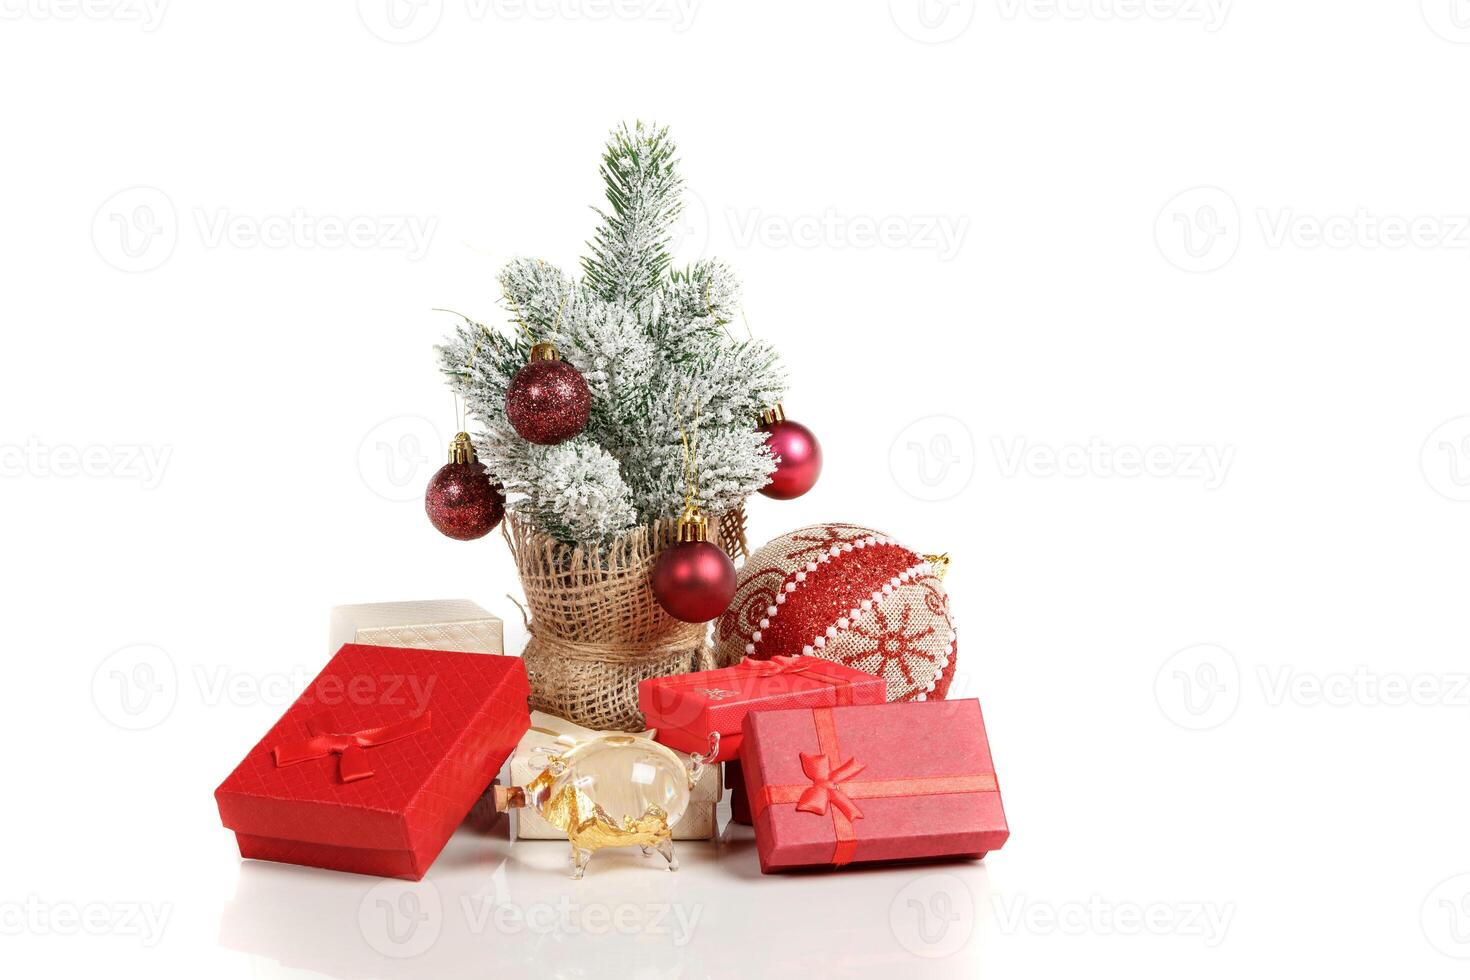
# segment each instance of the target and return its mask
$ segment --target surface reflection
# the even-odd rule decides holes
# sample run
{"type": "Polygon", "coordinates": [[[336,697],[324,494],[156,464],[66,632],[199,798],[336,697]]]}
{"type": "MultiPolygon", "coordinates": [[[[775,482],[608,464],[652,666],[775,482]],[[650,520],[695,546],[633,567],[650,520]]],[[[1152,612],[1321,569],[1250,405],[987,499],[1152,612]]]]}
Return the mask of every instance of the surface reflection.
{"type": "Polygon", "coordinates": [[[761,876],[750,827],[729,824],[724,812],[725,830],[716,842],[677,842],[682,869],[670,874],[659,858],[643,858],[636,849],[603,851],[580,883],[569,878],[565,842],[510,841],[504,820],[487,833],[461,828],[422,883],[387,880],[267,863],[241,862],[235,896],[223,907],[219,944],[249,956],[257,976],[296,977],[303,971],[349,980],[434,977],[438,980],[527,975],[560,978],[711,978],[893,975],[897,970],[922,970],[925,976],[976,977],[980,967],[980,922],[991,900],[984,864],[962,863],[847,870],[841,873],[761,876]]]}

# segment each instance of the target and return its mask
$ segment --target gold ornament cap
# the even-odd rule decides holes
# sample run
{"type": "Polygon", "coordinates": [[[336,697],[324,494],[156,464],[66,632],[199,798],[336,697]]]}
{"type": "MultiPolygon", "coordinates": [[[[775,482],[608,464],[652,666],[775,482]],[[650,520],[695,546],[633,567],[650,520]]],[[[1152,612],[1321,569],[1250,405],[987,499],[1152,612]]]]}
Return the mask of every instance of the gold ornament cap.
{"type": "Polygon", "coordinates": [[[538,342],[532,346],[529,357],[532,362],[540,360],[554,361],[559,360],[559,355],[554,345],[548,342],[538,342]]]}
{"type": "Polygon", "coordinates": [[[469,435],[465,432],[458,432],[450,444],[448,459],[449,463],[456,464],[476,463],[478,460],[469,435]]]}
{"type": "Polygon", "coordinates": [[[951,560],[948,553],[942,554],[931,554],[923,556],[925,560],[931,567],[932,572],[936,577],[942,581],[950,568],[951,560]]]}
{"type": "Polygon", "coordinates": [[[774,407],[763,410],[759,417],[759,424],[762,426],[769,426],[781,421],[785,421],[785,416],[783,406],[778,402],[774,407]]]}
{"type": "Polygon", "coordinates": [[[704,542],[708,540],[708,519],[696,504],[691,503],[686,505],[679,519],[677,538],[680,543],[697,542],[704,542]]]}

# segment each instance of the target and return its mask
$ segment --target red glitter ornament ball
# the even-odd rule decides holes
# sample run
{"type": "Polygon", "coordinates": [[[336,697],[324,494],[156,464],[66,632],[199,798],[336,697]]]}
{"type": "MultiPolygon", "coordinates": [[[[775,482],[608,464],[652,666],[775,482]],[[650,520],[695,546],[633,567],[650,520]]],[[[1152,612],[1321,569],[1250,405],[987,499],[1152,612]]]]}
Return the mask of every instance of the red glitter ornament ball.
{"type": "Polygon", "coordinates": [[[740,570],[736,595],[714,631],[716,662],[731,663],[747,656],[759,659],[798,654],[820,657],[886,678],[889,701],[945,699],[956,667],[957,638],[941,576],[949,563],[945,556],[927,557],[872,529],[850,524],[835,523],[806,527],[778,537],[752,553],[740,570]]]}
{"type": "Polygon", "coordinates": [[[505,499],[502,487],[494,481],[483,464],[477,461],[467,433],[459,433],[451,444],[450,461],[430,478],[425,497],[425,509],[433,526],[448,537],[458,540],[473,540],[485,536],[498,525],[504,515],[505,499]]]}
{"type": "Polygon", "coordinates": [[[591,394],[585,379],[573,366],[559,359],[552,344],[539,343],[533,346],[530,362],[516,372],[507,389],[506,398],[507,417],[518,434],[529,442],[544,445],[554,445],[565,441],[582,432],[588,421],[591,403],[591,394]]]}
{"type": "Polygon", "coordinates": [[[761,430],[767,433],[767,444],[777,459],[777,467],[766,486],[759,492],[772,499],[789,500],[803,495],[815,485],[822,469],[822,455],[820,445],[812,432],[799,423],[786,419],[781,406],[777,405],[774,410],[767,410],[762,419],[761,430]]]}
{"type": "Polygon", "coordinates": [[[707,541],[707,521],[697,510],[686,510],[679,524],[680,541],[664,550],[656,562],[652,579],[652,587],[655,597],[663,609],[676,619],[690,623],[707,622],[723,615],[735,593],[737,581],[736,570],[729,556],[719,547],[707,541]]]}

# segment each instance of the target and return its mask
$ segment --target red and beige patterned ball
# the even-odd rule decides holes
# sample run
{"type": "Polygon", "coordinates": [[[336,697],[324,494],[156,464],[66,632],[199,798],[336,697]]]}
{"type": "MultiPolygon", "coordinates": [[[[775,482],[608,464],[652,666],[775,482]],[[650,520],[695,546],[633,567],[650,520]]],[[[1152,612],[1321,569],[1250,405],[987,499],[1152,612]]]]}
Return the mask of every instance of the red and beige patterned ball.
{"type": "Polygon", "coordinates": [[[740,571],[735,599],[716,627],[716,656],[723,665],[748,656],[759,659],[800,654],[820,657],[886,678],[889,702],[945,698],[952,679],[957,647],[947,594],[930,561],[880,532],[852,524],[826,524],[800,528],[768,543],[750,555],[740,571]]]}

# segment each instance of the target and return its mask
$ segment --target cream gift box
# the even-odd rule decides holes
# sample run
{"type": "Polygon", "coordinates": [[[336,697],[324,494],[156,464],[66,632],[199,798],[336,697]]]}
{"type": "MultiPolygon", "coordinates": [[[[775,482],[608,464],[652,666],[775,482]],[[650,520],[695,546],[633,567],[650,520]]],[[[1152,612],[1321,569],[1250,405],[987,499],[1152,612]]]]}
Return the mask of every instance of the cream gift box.
{"type": "Polygon", "coordinates": [[[334,607],[330,617],[329,651],[334,653],[345,643],[380,646],[491,654],[503,654],[503,622],[470,600],[456,599],[357,604],[334,607]]]}
{"type": "MultiPolygon", "coordinates": [[[[509,785],[524,786],[538,775],[546,763],[547,754],[568,748],[579,740],[601,734],[544,712],[531,711],[531,728],[520,740],[509,760],[509,785]]],[[[692,790],[690,804],[685,814],[673,828],[673,839],[678,840],[705,840],[715,838],[717,829],[716,808],[722,794],[721,766],[715,765],[708,768],[692,790]]],[[[516,809],[516,836],[521,839],[565,841],[567,835],[545,821],[531,809],[516,809]]],[[[647,731],[636,736],[650,738],[654,732],[647,731]]],[[[685,753],[676,753],[686,759],[685,753]]]]}

